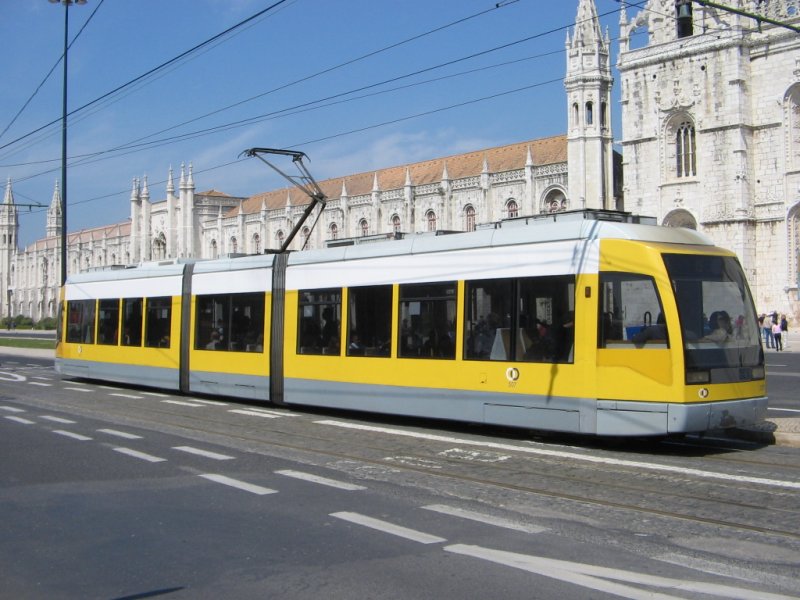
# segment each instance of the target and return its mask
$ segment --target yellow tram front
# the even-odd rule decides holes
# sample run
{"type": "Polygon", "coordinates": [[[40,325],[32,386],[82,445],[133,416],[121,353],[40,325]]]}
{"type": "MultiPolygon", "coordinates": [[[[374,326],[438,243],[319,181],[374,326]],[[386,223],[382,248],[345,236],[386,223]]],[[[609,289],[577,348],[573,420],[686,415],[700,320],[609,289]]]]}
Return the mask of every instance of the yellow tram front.
{"type": "Polygon", "coordinates": [[[603,240],[599,274],[597,379],[598,433],[619,434],[648,428],[648,405],[657,406],[658,420],[663,422],[663,404],[666,400],[666,433],[695,432],[749,425],[764,418],[766,410],[764,355],[760,340],[756,313],[743,271],[734,254],[716,247],[603,240]]]}

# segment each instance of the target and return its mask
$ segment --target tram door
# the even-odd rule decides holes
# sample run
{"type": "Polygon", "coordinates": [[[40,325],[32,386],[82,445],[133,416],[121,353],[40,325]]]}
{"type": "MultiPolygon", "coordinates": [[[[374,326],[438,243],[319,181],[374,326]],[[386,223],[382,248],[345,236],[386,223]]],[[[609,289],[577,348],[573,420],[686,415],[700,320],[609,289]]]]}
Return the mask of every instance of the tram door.
{"type": "Polygon", "coordinates": [[[601,272],[598,323],[597,383],[599,399],[644,401],[665,400],[671,392],[672,374],[669,333],[662,303],[653,277],[641,274],[617,272],[601,272]]]}

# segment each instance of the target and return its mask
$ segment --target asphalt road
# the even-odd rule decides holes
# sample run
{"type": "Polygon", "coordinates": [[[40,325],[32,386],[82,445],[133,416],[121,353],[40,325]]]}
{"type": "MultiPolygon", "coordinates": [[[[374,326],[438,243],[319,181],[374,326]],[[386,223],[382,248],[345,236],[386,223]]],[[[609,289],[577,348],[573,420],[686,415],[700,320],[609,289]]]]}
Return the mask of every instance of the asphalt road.
{"type": "MultiPolygon", "coordinates": [[[[769,398],[769,404],[768,417],[793,417],[800,418],[800,352],[795,352],[793,346],[792,351],[777,352],[770,350],[766,350],[767,376],[767,391],[769,398]]],[[[800,342],[794,345],[800,350],[800,342]]]]}
{"type": "Polygon", "coordinates": [[[455,598],[647,598],[800,598],[800,450],[697,439],[674,442],[601,443],[591,439],[560,436],[535,437],[525,432],[327,411],[293,410],[58,379],[50,361],[4,356],[0,376],[0,597],[9,598],[455,598]]]}

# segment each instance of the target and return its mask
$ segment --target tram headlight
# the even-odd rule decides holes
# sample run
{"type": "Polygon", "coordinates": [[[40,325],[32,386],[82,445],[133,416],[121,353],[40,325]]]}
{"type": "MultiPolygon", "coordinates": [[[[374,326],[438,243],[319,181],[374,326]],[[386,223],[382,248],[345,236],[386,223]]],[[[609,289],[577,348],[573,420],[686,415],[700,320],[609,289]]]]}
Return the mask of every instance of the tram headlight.
{"type": "Polygon", "coordinates": [[[762,366],[758,367],[753,367],[752,370],[752,379],[764,379],[765,377],[765,368],[762,366]]]}
{"type": "Polygon", "coordinates": [[[710,382],[710,371],[688,371],[686,374],[686,384],[704,384],[710,382]]]}

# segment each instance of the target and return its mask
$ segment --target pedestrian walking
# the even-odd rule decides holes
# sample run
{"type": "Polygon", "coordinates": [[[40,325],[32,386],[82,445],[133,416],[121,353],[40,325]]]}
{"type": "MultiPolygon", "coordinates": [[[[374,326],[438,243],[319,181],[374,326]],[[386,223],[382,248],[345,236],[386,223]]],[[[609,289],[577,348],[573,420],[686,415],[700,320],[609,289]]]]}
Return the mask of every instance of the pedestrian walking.
{"type": "Polygon", "coordinates": [[[774,341],[775,348],[778,352],[782,350],[782,333],[780,323],[776,322],[772,324],[772,333],[774,341]]]}
{"type": "Polygon", "coordinates": [[[781,315],[780,324],[782,335],[782,344],[784,348],[788,348],[789,344],[788,335],[788,322],[785,314],[781,315]]]}
{"type": "Polygon", "coordinates": [[[773,348],[773,338],[772,333],[771,324],[766,314],[762,313],[759,317],[759,324],[761,327],[764,340],[764,346],[767,348],[773,348]]]}

